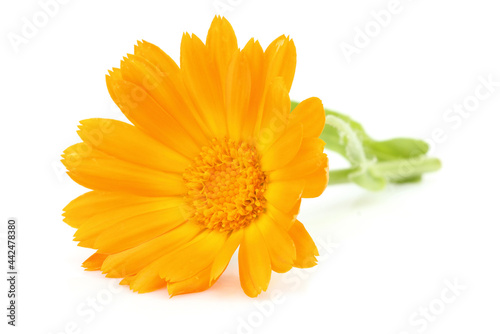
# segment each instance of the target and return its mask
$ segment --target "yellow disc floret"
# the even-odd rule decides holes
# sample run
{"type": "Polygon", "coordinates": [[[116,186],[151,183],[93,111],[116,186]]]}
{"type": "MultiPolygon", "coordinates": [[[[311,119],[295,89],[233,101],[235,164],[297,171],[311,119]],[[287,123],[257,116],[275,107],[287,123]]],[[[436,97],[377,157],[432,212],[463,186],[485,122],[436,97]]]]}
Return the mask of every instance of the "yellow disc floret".
{"type": "Polygon", "coordinates": [[[211,229],[223,231],[235,230],[247,226],[264,211],[265,205],[264,193],[266,189],[266,175],[260,168],[259,157],[254,147],[248,143],[225,139],[219,140],[213,139],[211,145],[203,147],[200,154],[194,159],[193,163],[183,174],[188,190],[187,201],[191,205],[190,219],[211,229]]]}

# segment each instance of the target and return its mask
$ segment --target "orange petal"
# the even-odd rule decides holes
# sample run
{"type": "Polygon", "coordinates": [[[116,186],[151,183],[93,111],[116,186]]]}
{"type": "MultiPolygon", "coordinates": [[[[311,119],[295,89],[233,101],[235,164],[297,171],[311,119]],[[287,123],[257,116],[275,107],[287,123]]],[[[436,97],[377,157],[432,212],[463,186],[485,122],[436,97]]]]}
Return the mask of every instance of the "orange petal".
{"type": "MultiPolygon", "coordinates": [[[[121,194],[116,195],[113,193],[104,193],[116,201],[121,201],[120,205],[112,201],[108,201],[104,195],[102,201],[111,205],[106,210],[100,211],[96,211],[93,215],[88,217],[78,228],[75,234],[75,241],[92,241],[90,246],[94,247],[94,241],[102,232],[113,228],[114,225],[123,220],[131,218],[149,212],[175,208],[178,209],[183,203],[182,198],[154,197],[147,197],[129,196],[121,194]]],[[[95,201],[94,201],[98,206],[103,204],[95,201]]]]}
{"type": "Polygon", "coordinates": [[[266,244],[259,230],[255,224],[251,224],[245,228],[244,236],[239,251],[239,268],[240,282],[243,289],[246,294],[251,297],[257,297],[262,291],[266,291],[271,277],[271,264],[266,244]]]}
{"type": "Polygon", "coordinates": [[[300,123],[298,127],[287,129],[283,135],[262,154],[261,165],[263,171],[271,171],[279,169],[288,164],[297,154],[301,146],[302,138],[302,126],[300,123]]]}
{"type": "MultiPolygon", "coordinates": [[[[225,241],[212,263],[197,273],[184,280],[174,282],[172,281],[168,283],[168,291],[171,296],[182,294],[205,291],[215,283],[227,266],[234,252],[238,246],[243,235],[243,230],[239,230],[231,233],[229,237],[225,241]]],[[[205,265],[207,263],[203,261],[205,265]]]]}
{"type": "Polygon", "coordinates": [[[305,185],[302,197],[307,198],[312,198],[320,196],[326,188],[328,184],[329,178],[329,171],[328,160],[326,156],[325,156],[323,161],[318,169],[313,173],[305,177],[305,185]]]}
{"type": "Polygon", "coordinates": [[[224,112],[223,90],[219,74],[216,65],[210,61],[209,50],[196,35],[189,36],[188,34],[184,34],[182,38],[181,47],[181,73],[191,99],[195,107],[204,120],[215,137],[221,138],[227,135],[227,131],[226,118],[224,112]]]}
{"type": "Polygon", "coordinates": [[[110,119],[103,119],[95,118],[81,121],[80,130],[77,132],[84,142],[101,151],[107,154],[122,160],[153,169],[171,172],[183,172],[188,165],[192,162],[181,154],[165,146],[143,133],[138,128],[123,122],[110,119]]]}
{"type": "Polygon", "coordinates": [[[69,147],[64,152],[62,161],[68,170],[68,175],[76,182],[88,188],[96,190],[125,192],[138,195],[149,196],[167,196],[183,194],[187,191],[185,184],[180,174],[162,172],[117,159],[97,150],[86,143],[80,143],[69,147]]]}
{"type": "Polygon", "coordinates": [[[210,276],[210,272],[211,268],[209,266],[197,274],[185,280],[176,282],[169,282],[167,285],[168,292],[171,297],[178,295],[190,293],[200,292],[204,291],[213,285],[210,276]]]}
{"type": "Polygon", "coordinates": [[[138,274],[132,277],[129,281],[130,289],[136,292],[141,293],[145,293],[154,291],[164,287],[168,284],[166,281],[160,278],[156,270],[146,267],[141,270],[138,274]]]}
{"type": "Polygon", "coordinates": [[[294,109],[290,115],[290,122],[289,126],[292,127],[296,124],[303,124],[304,128],[304,138],[315,137],[319,137],[323,130],[325,123],[325,112],[321,100],[315,97],[313,97],[303,101],[294,109]]]}
{"type": "Polygon", "coordinates": [[[251,79],[250,68],[247,60],[244,55],[240,53],[236,53],[229,66],[227,77],[227,83],[225,87],[226,103],[226,108],[229,136],[232,138],[237,139],[241,139],[242,137],[241,133],[244,122],[247,122],[250,95],[251,91],[251,79]]]}
{"type": "Polygon", "coordinates": [[[295,245],[297,256],[293,266],[300,268],[309,268],[314,266],[318,263],[315,256],[319,256],[318,251],[314,242],[306,230],[301,222],[297,220],[292,226],[288,232],[290,236],[293,240],[295,245]]]}
{"type": "MultiPolygon", "coordinates": [[[[290,110],[290,99],[282,77],[276,79],[267,87],[264,100],[259,110],[257,118],[257,123],[255,129],[255,135],[257,138],[257,148],[261,151],[267,150],[285,131],[287,127],[290,110]]],[[[294,127],[299,128],[300,126],[294,127]]]]}
{"type": "Polygon", "coordinates": [[[272,182],[269,184],[265,194],[267,201],[277,208],[283,212],[290,212],[294,208],[296,204],[300,199],[305,185],[303,180],[292,180],[286,181],[272,182]]]}
{"type": "Polygon", "coordinates": [[[185,212],[176,207],[162,210],[149,212],[120,221],[108,229],[104,231],[96,238],[94,247],[102,253],[117,253],[137,246],[169,231],[182,224],[186,221],[186,217],[185,212]]]}
{"type": "Polygon", "coordinates": [[[224,244],[220,251],[215,258],[211,268],[210,277],[211,281],[216,280],[223,272],[226,268],[232,257],[234,253],[240,244],[244,234],[244,229],[239,229],[241,230],[234,231],[230,234],[227,240],[224,244]]]}
{"type": "Polygon", "coordinates": [[[265,52],[265,70],[267,73],[267,81],[269,82],[278,77],[283,77],[288,91],[290,91],[295,73],[296,61],[296,51],[294,41],[283,35],[273,41],[268,47],[265,52]]]}
{"type": "MultiPolygon", "coordinates": [[[[147,290],[159,277],[163,280],[168,281],[164,276],[179,278],[186,276],[185,278],[178,281],[188,280],[204,269],[197,269],[203,265],[201,265],[202,259],[195,256],[192,258],[182,258],[172,257],[168,254],[153,262],[137,273],[136,278],[131,286],[135,290],[140,291],[147,290]],[[183,265],[178,264],[179,259],[184,261],[183,265]],[[173,265],[170,260],[177,262],[173,265]]],[[[179,251],[188,247],[191,245],[197,244],[208,236],[210,236],[210,240],[213,241],[212,237],[218,238],[214,233],[205,231],[200,234],[185,246],[179,249],[179,251]]],[[[222,234],[218,232],[214,232],[220,237],[222,234]]],[[[176,254],[180,255],[177,251],[171,254],[176,254]]]]}
{"type": "Polygon", "coordinates": [[[110,277],[122,277],[136,274],[141,270],[163,256],[183,246],[197,236],[202,230],[201,225],[186,223],[156,238],[150,240],[136,247],[109,256],[104,262],[102,266],[102,271],[110,277]]]}
{"type": "Polygon", "coordinates": [[[77,228],[84,224],[88,219],[97,214],[120,207],[128,205],[129,201],[133,200],[136,197],[117,193],[109,193],[97,191],[90,191],[72,200],[63,210],[64,222],[73,227],[77,228]]]}
{"type": "Polygon", "coordinates": [[[210,57],[211,61],[215,63],[217,69],[219,74],[222,87],[226,87],[226,82],[229,65],[233,56],[238,50],[237,40],[231,24],[224,17],[216,16],[213,20],[207,35],[206,44],[210,57]]]}
{"type": "Polygon", "coordinates": [[[108,254],[103,254],[95,252],[95,253],[88,258],[88,259],[83,262],[82,267],[84,267],[86,271],[91,271],[100,270],[103,262],[107,258],[108,254]]]}
{"type": "Polygon", "coordinates": [[[302,200],[298,200],[292,210],[288,212],[284,212],[276,207],[270,203],[266,203],[266,213],[278,224],[285,230],[288,231],[291,226],[295,221],[299,213],[300,205],[302,200]]]}
{"type": "Polygon", "coordinates": [[[136,277],[134,276],[128,276],[124,278],[120,281],[120,283],[118,284],[123,285],[130,285],[130,284],[133,280],[136,277]]]}
{"type": "MultiPolygon", "coordinates": [[[[209,133],[201,117],[194,109],[190,102],[188,94],[184,87],[180,73],[180,69],[169,57],[165,59],[165,64],[161,66],[165,71],[151,63],[148,58],[136,54],[131,56],[130,54],[121,62],[120,71],[123,79],[131,82],[140,87],[150,95],[152,99],[160,105],[163,111],[178,123],[200,145],[207,141],[206,133],[209,133]]],[[[140,52],[144,44],[139,43],[136,52],[140,52]]]]}
{"type": "Polygon", "coordinates": [[[163,73],[167,77],[173,82],[174,86],[178,88],[178,87],[182,86],[182,81],[179,68],[173,59],[160,49],[160,48],[153,44],[143,40],[138,42],[136,46],[134,46],[134,54],[148,60],[151,63],[163,73]]]}
{"type": "Polygon", "coordinates": [[[248,60],[251,74],[251,85],[249,105],[248,112],[245,118],[245,121],[241,130],[241,138],[249,138],[254,135],[254,131],[257,123],[258,112],[263,100],[263,96],[265,88],[265,76],[263,67],[264,65],[264,52],[258,41],[256,41],[252,38],[241,51],[242,55],[248,60]]]}
{"type": "Polygon", "coordinates": [[[272,270],[279,273],[283,273],[289,271],[292,267],[296,256],[294,243],[286,231],[268,215],[264,213],[255,223],[260,231],[262,236],[266,243],[271,263],[272,270]]]}
{"type": "Polygon", "coordinates": [[[200,292],[206,290],[214,284],[226,268],[231,258],[239,244],[243,236],[243,230],[238,230],[232,232],[216,256],[212,264],[186,280],[175,282],[168,282],[168,288],[169,294],[172,296],[189,293],[200,292]]]}
{"type": "Polygon", "coordinates": [[[279,169],[272,171],[269,175],[269,182],[303,178],[315,172],[320,168],[324,168],[325,160],[327,160],[326,154],[323,153],[325,142],[318,138],[304,138],[300,147],[295,157],[285,166],[279,169]]]}
{"type": "Polygon", "coordinates": [[[120,70],[116,69],[106,77],[108,89],[114,101],[129,120],[141,130],[162,143],[180,153],[190,157],[196,156],[199,152],[199,146],[186,129],[185,129],[152,98],[143,88],[133,83],[123,79],[120,70]]]}
{"type": "Polygon", "coordinates": [[[212,231],[208,230],[199,235],[189,243],[175,251],[164,256],[156,261],[159,268],[159,273],[161,277],[168,281],[182,281],[194,276],[205,268],[211,265],[215,257],[223,246],[228,236],[227,232],[212,231]]]}

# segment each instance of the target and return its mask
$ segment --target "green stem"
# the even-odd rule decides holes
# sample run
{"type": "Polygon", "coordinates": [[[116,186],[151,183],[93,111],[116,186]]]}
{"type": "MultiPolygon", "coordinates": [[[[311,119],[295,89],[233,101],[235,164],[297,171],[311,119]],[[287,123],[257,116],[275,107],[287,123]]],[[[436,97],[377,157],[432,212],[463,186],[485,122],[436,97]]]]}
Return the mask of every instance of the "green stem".
{"type": "MultiPolygon", "coordinates": [[[[420,176],[423,174],[438,171],[441,167],[441,162],[438,158],[419,157],[411,159],[405,159],[381,162],[376,163],[367,168],[374,176],[386,178],[392,182],[404,182],[420,176]]],[[[355,173],[359,171],[359,167],[353,167],[349,168],[331,170],[328,185],[347,183],[351,182],[350,175],[355,175],[355,173]]]]}
{"type": "Polygon", "coordinates": [[[342,184],[351,182],[350,178],[349,180],[349,175],[357,170],[357,168],[346,168],[348,169],[330,170],[329,173],[329,180],[328,185],[342,184]]]}
{"type": "Polygon", "coordinates": [[[371,172],[375,175],[385,177],[392,181],[396,182],[416,177],[425,173],[437,171],[441,168],[441,163],[439,159],[422,156],[419,157],[401,160],[396,160],[377,163],[370,167],[371,172]]]}
{"type": "MultiPolygon", "coordinates": [[[[399,182],[412,179],[425,173],[434,172],[441,168],[441,163],[439,159],[426,157],[419,157],[417,158],[396,160],[376,163],[367,168],[374,176],[386,178],[392,182],[399,182]]],[[[350,175],[359,171],[359,167],[345,168],[347,169],[330,170],[329,175],[329,185],[342,184],[351,182],[350,175]]]]}

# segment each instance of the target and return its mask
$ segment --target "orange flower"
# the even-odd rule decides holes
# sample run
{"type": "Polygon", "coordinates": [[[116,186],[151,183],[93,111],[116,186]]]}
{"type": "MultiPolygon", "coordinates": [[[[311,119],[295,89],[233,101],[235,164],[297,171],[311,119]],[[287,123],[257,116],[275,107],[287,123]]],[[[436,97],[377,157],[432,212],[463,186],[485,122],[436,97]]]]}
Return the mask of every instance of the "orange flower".
{"type": "Polygon", "coordinates": [[[237,248],[241,286],[248,296],[254,297],[267,289],[272,270],[283,274],[293,267],[305,268],[315,266],[318,253],[315,244],[297,217],[301,199],[320,196],[328,183],[328,160],[323,152],[324,142],[318,138],[324,126],[325,116],[321,101],[315,97],[305,100],[290,113],[289,92],[295,72],[296,53],[293,41],[284,36],[277,38],[264,52],[259,43],[252,39],[239,51],[232,27],[226,19],[217,17],[212,22],[205,45],[197,36],[185,34],[182,39],[180,67],[155,45],[143,41],[106,78],[110,95],[133,125],[110,119],[90,119],[82,121],[78,132],[83,142],[64,150],[63,161],[72,180],[92,190],[69,203],[64,210],[65,222],[78,230],[74,235],[80,246],[98,250],[82,265],[88,270],[101,270],[108,277],[119,277],[135,291],[149,292],[166,286],[171,295],[202,291],[212,286],[223,272],[237,248]]]}

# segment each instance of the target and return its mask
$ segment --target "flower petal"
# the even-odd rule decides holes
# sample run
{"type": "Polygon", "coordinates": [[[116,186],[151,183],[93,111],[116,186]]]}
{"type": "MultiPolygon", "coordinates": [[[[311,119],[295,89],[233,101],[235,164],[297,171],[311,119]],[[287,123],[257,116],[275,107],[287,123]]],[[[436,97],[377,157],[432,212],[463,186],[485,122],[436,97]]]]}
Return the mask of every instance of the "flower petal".
{"type": "Polygon", "coordinates": [[[210,281],[216,280],[223,272],[227,266],[231,259],[234,253],[240,244],[244,234],[244,230],[240,229],[232,232],[215,258],[211,268],[210,277],[210,281]]]}
{"type": "Polygon", "coordinates": [[[131,82],[124,80],[119,69],[114,69],[106,78],[108,89],[114,101],[128,119],[142,131],[174,150],[189,157],[195,157],[199,152],[199,146],[186,130],[169,114],[141,87],[131,82]]]}
{"type": "Polygon", "coordinates": [[[115,253],[123,251],[127,249],[135,247],[167,232],[182,224],[186,221],[186,217],[185,212],[177,207],[149,212],[122,220],[115,224],[110,228],[104,231],[96,238],[94,246],[102,253],[115,253]]]}
{"type": "MultiPolygon", "coordinates": [[[[161,106],[162,110],[178,123],[199,144],[204,144],[207,140],[206,136],[209,132],[201,117],[196,111],[190,102],[187,92],[183,84],[180,69],[175,62],[166,55],[164,59],[165,63],[158,67],[151,62],[145,57],[135,54],[129,55],[121,62],[120,71],[123,79],[132,83],[140,87],[151,96],[151,98],[161,106]]],[[[139,43],[135,50],[137,52],[141,52],[144,47],[145,43],[139,43]]],[[[154,45],[149,44],[150,48],[154,45]]]]}
{"type": "Polygon", "coordinates": [[[182,172],[190,165],[191,161],[181,154],[161,144],[131,125],[123,122],[110,119],[103,119],[95,118],[81,121],[80,130],[77,132],[84,142],[101,151],[107,154],[122,160],[153,169],[171,172],[182,172]]]}
{"type": "Polygon", "coordinates": [[[324,167],[325,160],[327,160],[326,154],[323,153],[325,142],[318,138],[304,138],[300,147],[295,157],[285,166],[279,169],[272,171],[269,175],[269,182],[287,180],[302,178],[317,171],[319,169],[324,167]]]}
{"type": "Polygon", "coordinates": [[[294,263],[294,267],[301,268],[309,268],[314,266],[318,263],[315,256],[319,256],[318,251],[314,242],[305,228],[301,222],[297,220],[292,226],[289,231],[289,235],[293,240],[295,245],[297,257],[294,263]]]}
{"type": "MultiPolygon", "coordinates": [[[[168,254],[151,263],[137,273],[136,277],[131,284],[131,288],[138,291],[147,290],[149,286],[153,285],[156,280],[157,282],[159,278],[165,281],[169,281],[163,277],[162,273],[165,274],[165,271],[170,271],[164,267],[172,265],[168,262],[171,258],[168,254]]],[[[211,232],[205,231],[199,234],[192,240],[183,247],[179,248],[179,250],[183,249],[200,241],[206,238],[211,232]]],[[[192,269],[195,267],[187,266],[187,268],[180,266],[176,266],[176,270],[180,269],[182,273],[177,276],[180,277],[192,271],[201,272],[192,269]]],[[[190,259],[189,262],[197,267],[200,264],[195,262],[197,260],[190,259]]],[[[188,275],[187,279],[193,277],[188,275]]]]}
{"type": "Polygon", "coordinates": [[[297,127],[293,128],[287,129],[285,133],[262,154],[261,165],[263,171],[271,171],[276,170],[285,166],[296,156],[301,146],[303,129],[301,123],[297,127]]]}
{"type": "Polygon", "coordinates": [[[183,200],[179,198],[146,198],[142,198],[138,197],[135,201],[125,199],[125,206],[114,208],[101,212],[95,214],[87,219],[78,229],[74,236],[75,236],[74,241],[87,241],[88,246],[92,248],[96,248],[95,243],[95,239],[102,233],[108,230],[113,231],[116,225],[121,221],[129,219],[148,213],[170,209],[174,209],[180,212],[180,208],[183,203],[183,200]]]}
{"type": "Polygon", "coordinates": [[[272,182],[269,184],[265,194],[267,201],[277,208],[283,212],[290,212],[295,207],[296,203],[300,200],[305,184],[304,180],[292,180],[286,181],[272,182]]]}
{"type": "Polygon", "coordinates": [[[109,193],[97,191],[90,191],[72,200],[63,210],[64,222],[65,222],[72,227],[77,228],[86,222],[90,218],[95,215],[106,211],[125,206],[132,202],[135,197],[119,193],[109,193]]]}
{"type": "Polygon", "coordinates": [[[325,156],[318,169],[314,173],[310,174],[305,177],[305,185],[302,197],[307,198],[312,198],[320,196],[326,188],[328,184],[329,178],[329,171],[328,160],[326,156],[325,156]]]}
{"type": "Polygon", "coordinates": [[[255,223],[260,231],[262,236],[266,243],[271,263],[272,270],[279,273],[283,273],[289,271],[292,267],[296,256],[294,243],[286,231],[268,215],[264,213],[255,223]]]}
{"type": "Polygon", "coordinates": [[[316,197],[322,194],[328,183],[329,169],[327,156],[323,152],[323,148],[325,144],[320,138],[303,138],[302,144],[294,159],[285,166],[279,169],[272,171],[269,175],[269,182],[275,182],[289,180],[303,179],[305,182],[304,190],[301,196],[307,198],[316,197]]]}
{"type": "Polygon", "coordinates": [[[130,289],[136,292],[141,293],[145,293],[154,291],[164,287],[167,285],[167,282],[159,277],[158,272],[154,269],[147,266],[139,272],[139,273],[128,280],[128,284],[130,285],[130,289]]]}
{"type": "Polygon", "coordinates": [[[257,117],[259,109],[263,100],[263,96],[265,88],[265,75],[263,67],[264,65],[264,53],[262,48],[258,41],[256,41],[252,38],[241,51],[242,55],[248,60],[251,74],[251,85],[249,105],[248,112],[245,118],[241,131],[241,138],[249,138],[254,135],[254,132],[257,121],[257,117]]]}
{"type": "Polygon", "coordinates": [[[210,60],[209,50],[196,35],[183,34],[181,45],[181,73],[185,84],[188,89],[189,95],[195,107],[204,120],[215,137],[221,138],[227,135],[227,128],[224,110],[223,90],[219,74],[215,65],[210,60]]]}
{"type": "Polygon", "coordinates": [[[186,223],[158,237],[152,239],[138,246],[109,256],[104,262],[102,266],[102,272],[107,274],[110,277],[122,277],[136,274],[144,268],[163,256],[183,246],[197,236],[202,230],[201,225],[186,223]]]}
{"type": "Polygon", "coordinates": [[[267,80],[268,82],[277,77],[283,77],[288,91],[290,91],[295,73],[296,61],[296,51],[294,41],[283,35],[273,41],[268,47],[265,52],[265,58],[264,67],[267,74],[267,80]]]}
{"type": "Polygon", "coordinates": [[[242,139],[242,128],[248,114],[249,102],[251,91],[251,75],[248,62],[244,55],[240,53],[236,53],[229,66],[225,88],[226,102],[226,108],[229,136],[231,138],[238,139],[242,139]]]}
{"type": "Polygon", "coordinates": [[[171,297],[178,295],[205,291],[207,289],[212,286],[213,282],[211,280],[210,276],[210,272],[211,268],[207,267],[196,275],[189,278],[185,280],[176,282],[168,282],[167,285],[168,292],[171,297]]]}
{"type": "Polygon", "coordinates": [[[304,138],[315,137],[319,137],[323,130],[325,123],[325,112],[321,100],[315,97],[313,97],[303,101],[294,109],[290,115],[290,121],[289,126],[292,127],[296,124],[303,124],[304,128],[304,138]]]}
{"type": "MultiPolygon", "coordinates": [[[[257,122],[255,128],[255,135],[258,139],[256,145],[260,151],[265,151],[284,133],[287,128],[288,120],[290,112],[290,99],[283,78],[279,77],[274,80],[268,87],[265,93],[265,97],[258,111],[257,122]]],[[[300,128],[300,125],[295,127],[296,128],[300,128]]]]}
{"type": "Polygon", "coordinates": [[[183,294],[203,291],[209,288],[216,282],[227,266],[240,242],[243,236],[243,230],[238,230],[231,233],[216,256],[212,264],[207,267],[188,279],[176,282],[169,282],[167,287],[170,295],[173,296],[183,294]]]}
{"type": "Polygon", "coordinates": [[[230,23],[224,17],[216,16],[213,20],[207,35],[206,44],[211,60],[215,64],[220,76],[220,81],[223,87],[227,86],[226,85],[227,74],[229,65],[233,56],[238,50],[237,40],[233,29],[230,23]]]}
{"type": "Polygon", "coordinates": [[[240,282],[243,289],[246,294],[251,297],[255,297],[263,291],[266,291],[271,277],[271,264],[266,244],[259,230],[255,224],[250,224],[245,230],[244,236],[239,251],[239,268],[240,282]]]}
{"type": "Polygon", "coordinates": [[[68,175],[76,182],[88,188],[96,190],[109,191],[125,192],[138,195],[149,196],[167,196],[183,194],[187,191],[185,184],[180,174],[169,173],[158,171],[117,159],[97,150],[86,143],[80,143],[69,147],[64,152],[62,161],[68,170],[68,175]]]}
{"type": "Polygon", "coordinates": [[[288,212],[284,212],[276,207],[270,203],[266,203],[266,213],[279,225],[285,230],[288,231],[295,221],[299,213],[300,205],[302,200],[298,200],[293,208],[288,212]]]}
{"type": "Polygon", "coordinates": [[[177,88],[182,86],[182,81],[179,68],[173,59],[157,46],[143,40],[136,43],[138,44],[134,46],[134,54],[148,60],[152,64],[161,71],[164,75],[172,80],[174,86],[177,88]]]}
{"type": "Polygon", "coordinates": [[[215,257],[223,246],[229,234],[223,232],[207,230],[199,235],[189,243],[175,251],[164,256],[156,261],[159,268],[159,273],[162,278],[169,282],[174,282],[186,280],[194,276],[202,270],[211,265],[215,257]]]}
{"type": "Polygon", "coordinates": [[[91,271],[100,270],[103,262],[107,258],[108,254],[103,254],[96,252],[86,260],[83,262],[82,267],[84,267],[86,271],[91,271]]]}

